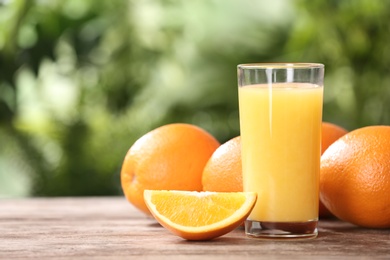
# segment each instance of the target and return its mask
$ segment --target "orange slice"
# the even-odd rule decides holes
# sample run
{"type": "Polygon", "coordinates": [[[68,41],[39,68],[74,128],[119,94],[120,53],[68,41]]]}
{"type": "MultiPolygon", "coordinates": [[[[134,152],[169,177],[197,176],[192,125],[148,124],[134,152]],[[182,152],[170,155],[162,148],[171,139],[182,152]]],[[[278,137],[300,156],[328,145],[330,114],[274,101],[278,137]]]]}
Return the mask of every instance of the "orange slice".
{"type": "Polygon", "coordinates": [[[176,191],[150,190],[144,190],[144,199],[147,206],[152,214],[159,223],[174,234],[188,240],[209,240],[223,235],[233,230],[241,224],[247,217],[253,208],[257,199],[257,194],[253,192],[216,192],[176,191]]]}

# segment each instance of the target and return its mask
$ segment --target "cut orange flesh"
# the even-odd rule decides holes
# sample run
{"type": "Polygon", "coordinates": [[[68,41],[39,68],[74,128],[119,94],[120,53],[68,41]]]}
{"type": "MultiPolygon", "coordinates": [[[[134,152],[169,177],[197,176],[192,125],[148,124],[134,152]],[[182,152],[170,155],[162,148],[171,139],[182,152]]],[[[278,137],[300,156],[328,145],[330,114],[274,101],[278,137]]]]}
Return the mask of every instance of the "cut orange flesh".
{"type": "Polygon", "coordinates": [[[257,198],[257,194],[253,192],[208,192],[178,191],[144,190],[144,199],[147,206],[152,214],[159,223],[173,233],[187,240],[209,240],[223,235],[233,230],[241,224],[247,217],[253,208],[257,198]]]}

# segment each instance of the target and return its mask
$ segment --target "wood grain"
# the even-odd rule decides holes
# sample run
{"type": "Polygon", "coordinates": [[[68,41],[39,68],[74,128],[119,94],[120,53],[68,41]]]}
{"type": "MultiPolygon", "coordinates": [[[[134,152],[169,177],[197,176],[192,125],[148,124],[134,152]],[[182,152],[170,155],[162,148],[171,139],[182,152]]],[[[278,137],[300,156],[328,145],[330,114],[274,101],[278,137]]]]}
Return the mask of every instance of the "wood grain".
{"type": "Polygon", "coordinates": [[[147,217],[135,209],[122,197],[98,197],[94,198],[41,198],[19,199],[0,199],[0,259],[155,259],[281,259],[390,259],[390,230],[365,229],[337,220],[321,220],[319,226],[319,237],[313,240],[299,241],[266,241],[247,238],[242,229],[238,229],[226,235],[211,241],[201,242],[193,242],[187,241],[173,235],[159,225],[151,218],[147,217]]]}

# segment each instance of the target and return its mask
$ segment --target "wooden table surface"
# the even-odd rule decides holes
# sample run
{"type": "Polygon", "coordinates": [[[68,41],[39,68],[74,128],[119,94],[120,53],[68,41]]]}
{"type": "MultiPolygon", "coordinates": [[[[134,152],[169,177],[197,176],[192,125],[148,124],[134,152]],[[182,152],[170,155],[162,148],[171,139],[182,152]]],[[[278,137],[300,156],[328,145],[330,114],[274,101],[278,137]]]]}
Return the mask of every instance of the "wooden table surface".
{"type": "Polygon", "coordinates": [[[200,242],[187,241],[173,235],[150,218],[139,212],[122,197],[95,197],[91,198],[48,198],[0,199],[0,259],[135,259],[225,259],[333,259],[390,259],[390,229],[383,230],[367,229],[360,228],[347,223],[336,220],[321,220],[319,226],[319,235],[317,239],[300,241],[268,241],[246,238],[243,229],[238,229],[215,240],[200,242]]]}

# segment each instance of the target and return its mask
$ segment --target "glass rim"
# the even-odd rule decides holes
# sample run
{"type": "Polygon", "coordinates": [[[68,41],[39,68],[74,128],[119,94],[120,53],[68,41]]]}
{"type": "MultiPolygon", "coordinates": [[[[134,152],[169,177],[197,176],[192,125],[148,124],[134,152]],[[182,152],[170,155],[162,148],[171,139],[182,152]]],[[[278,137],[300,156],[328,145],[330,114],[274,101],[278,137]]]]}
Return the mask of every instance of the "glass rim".
{"type": "Polygon", "coordinates": [[[289,69],[287,68],[294,69],[300,69],[317,68],[319,69],[324,68],[324,64],[320,63],[306,63],[294,62],[288,63],[277,62],[273,63],[251,63],[241,64],[237,65],[237,68],[242,69],[289,69]]]}

